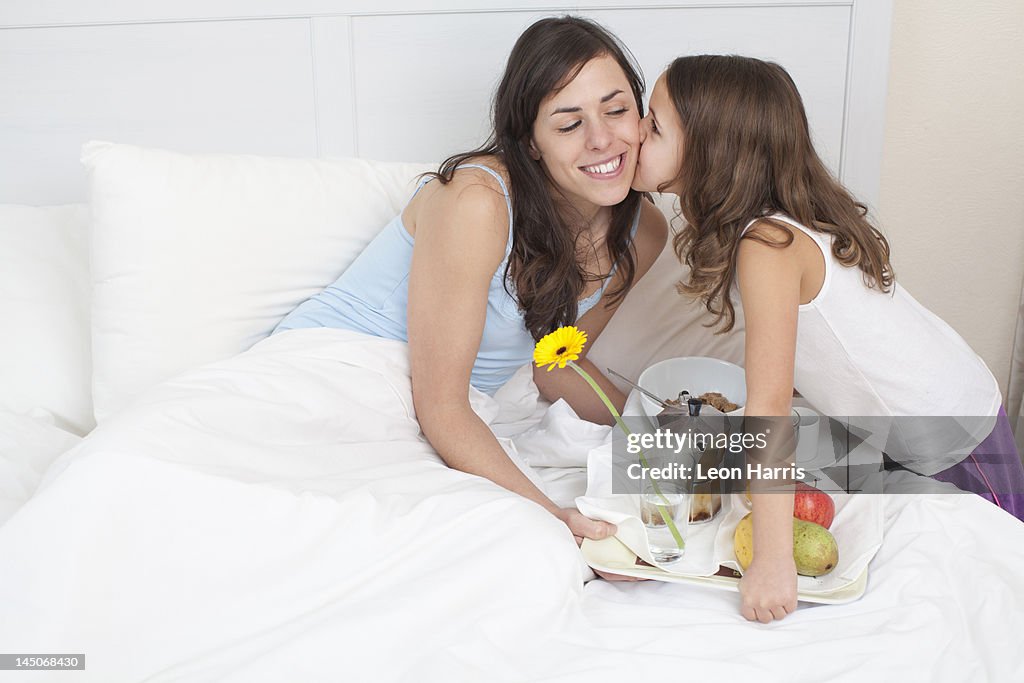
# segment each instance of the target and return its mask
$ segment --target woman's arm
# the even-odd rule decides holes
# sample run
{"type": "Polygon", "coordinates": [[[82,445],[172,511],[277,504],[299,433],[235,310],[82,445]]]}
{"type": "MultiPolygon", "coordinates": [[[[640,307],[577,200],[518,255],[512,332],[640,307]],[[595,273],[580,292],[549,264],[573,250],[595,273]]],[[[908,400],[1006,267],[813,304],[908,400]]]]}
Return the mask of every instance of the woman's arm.
{"type": "MultiPolygon", "coordinates": [[[[781,248],[769,246],[752,239],[743,239],[738,250],[737,274],[746,327],[745,362],[747,401],[744,412],[748,416],[789,416],[791,410],[800,286],[803,268],[798,252],[792,246],[781,248]]],[[[792,538],[793,492],[758,493],[756,483],[752,483],[754,559],[740,583],[743,616],[764,623],[783,618],[796,609],[796,575],[792,538]]],[[[786,236],[777,227],[760,224],[754,228],[776,241],[786,236]]],[[[778,440],[772,439],[768,446],[778,448],[778,440]]]]}
{"type": "Polygon", "coordinates": [[[574,509],[560,509],[537,488],[508,457],[486,424],[473,411],[468,400],[470,377],[482,335],[490,280],[503,259],[508,231],[507,208],[502,194],[491,177],[468,169],[458,172],[451,184],[433,189],[418,207],[415,224],[415,241],[409,283],[408,330],[414,406],[423,432],[448,466],[488,479],[539,504],[567,524],[575,537],[603,538],[615,532],[614,525],[587,519],[574,509]]]}
{"type": "MultiPolygon", "coordinates": [[[[576,373],[568,369],[556,369],[549,372],[544,368],[534,368],[534,379],[542,395],[551,402],[564,398],[581,418],[600,424],[613,424],[612,416],[590,386],[576,373]]],[[[640,280],[648,271],[663,249],[667,238],[667,223],[662,213],[650,202],[642,200],[640,219],[634,243],[637,266],[634,283],[640,280]]],[[[621,301],[612,305],[605,305],[603,299],[577,321],[577,327],[587,332],[588,342],[578,363],[601,387],[621,414],[627,397],[587,358],[587,352],[607,325],[621,301]]],[[[617,276],[616,281],[609,284],[609,289],[619,285],[617,276]]]]}

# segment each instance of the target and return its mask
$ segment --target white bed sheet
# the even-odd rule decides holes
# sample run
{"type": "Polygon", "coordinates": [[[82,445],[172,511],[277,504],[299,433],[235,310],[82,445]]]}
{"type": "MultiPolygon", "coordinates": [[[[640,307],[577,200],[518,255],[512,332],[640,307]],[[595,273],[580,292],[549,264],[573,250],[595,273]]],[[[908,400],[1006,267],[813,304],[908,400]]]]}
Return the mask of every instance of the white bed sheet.
{"type": "Polygon", "coordinates": [[[46,470],[57,457],[77,444],[82,438],[57,426],[55,417],[47,413],[27,415],[0,410],[0,526],[32,496],[41,481],[46,470]]]}
{"type": "MultiPolygon", "coordinates": [[[[275,336],[243,355],[167,382],[96,431],[52,466],[40,491],[0,529],[0,642],[8,652],[85,652],[87,665],[76,681],[124,681],[620,681],[625,676],[643,679],[733,679],[747,675],[766,681],[877,680],[1021,680],[1018,635],[1024,631],[1024,524],[974,496],[906,496],[886,502],[886,541],[871,565],[868,592],[859,602],[835,606],[805,606],[782,622],[764,626],[741,619],[737,594],[675,584],[590,582],[568,530],[537,507],[483,480],[444,467],[413,421],[405,346],[333,330],[310,330],[275,336]]],[[[534,395],[522,388],[495,401],[477,394],[477,412],[513,439],[521,462],[552,462],[536,449],[539,412],[534,395]]],[[[530,471],[557,497],[570,501],[586,483],[579,465],[602,432],[574,419],[556,404],[564,447],[559,465],[530,471]]],[[[66,672],[36,672],[32,680],[66,680],[66,672]]]]}

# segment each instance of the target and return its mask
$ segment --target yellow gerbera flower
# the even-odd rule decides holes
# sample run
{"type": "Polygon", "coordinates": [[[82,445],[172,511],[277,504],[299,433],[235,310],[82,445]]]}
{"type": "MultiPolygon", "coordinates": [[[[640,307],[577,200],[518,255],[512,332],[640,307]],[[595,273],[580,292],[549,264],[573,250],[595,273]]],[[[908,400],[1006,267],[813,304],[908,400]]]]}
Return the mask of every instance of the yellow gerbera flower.
{"type": "MultiPolygon", "coordinates": [[[[587,333],[573,326],[563,326],[542,338],[535,346],[533,359],[537,367],[548,365],[547,369],[549,373],[554,367],[565,368],[567,364],[592,388],[607,408],[617,424],[627,436],[631,436],[632,432],[622,419],[617,409],[597,382],[581,367],[575,363],[587,341],[587,333]]],[[[659,512],[667,524],[679,549],[684,548],[685,543],[666,507],[668,501],[661,492],[656,481],[653,484],[654,491],[662,498],[663,504],[656,504],[659,512]]],[[[639,454],[640,465],[650,468],[642,449],[639,454]]]]}
{"type": "Polygon", "coordinates": [[[587,341],[587,333],[573,326],[564,326],[545,336],[536,344],[533,357],[535,363],[539,368],[548,365],[547,371],[551,371],[556,365],[560,368],[564,368],[568,362],[577,360],[587,341]]]}

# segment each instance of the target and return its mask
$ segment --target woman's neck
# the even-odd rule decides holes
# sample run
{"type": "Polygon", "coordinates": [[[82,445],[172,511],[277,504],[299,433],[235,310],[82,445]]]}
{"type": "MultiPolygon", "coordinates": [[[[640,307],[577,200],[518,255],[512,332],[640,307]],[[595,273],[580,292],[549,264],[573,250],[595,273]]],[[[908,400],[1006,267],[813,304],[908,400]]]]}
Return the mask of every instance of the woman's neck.
{"type": "Polygon", "coordinates": [[[612,207],[590,204],[583,206],[566,201],[556,201],[556,209],[573,236],[581,236],[585,233],[589,234],[590,241],[594,242],[605,239],[610,227],[612,207]]]}

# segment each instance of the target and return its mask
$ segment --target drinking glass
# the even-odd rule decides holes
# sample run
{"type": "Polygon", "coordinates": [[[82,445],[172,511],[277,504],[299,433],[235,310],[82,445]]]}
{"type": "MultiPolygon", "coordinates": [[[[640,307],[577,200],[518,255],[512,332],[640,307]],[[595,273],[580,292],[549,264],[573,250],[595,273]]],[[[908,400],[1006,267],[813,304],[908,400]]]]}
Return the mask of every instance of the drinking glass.
{"type": "Polygon", "coordinates": [[[660,563],[672,563],[682,558],[685,550],[685,542],[689,510],[689,494],[685,483],[677,480],[644,480],[640,497],[641,513],[640,517],[646,528],[649,548],[654,559],[660,563]],[[672,520],[683,542],[678,541],[669,527],[667,519],[672,520]]]}

